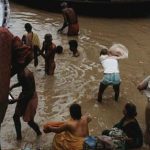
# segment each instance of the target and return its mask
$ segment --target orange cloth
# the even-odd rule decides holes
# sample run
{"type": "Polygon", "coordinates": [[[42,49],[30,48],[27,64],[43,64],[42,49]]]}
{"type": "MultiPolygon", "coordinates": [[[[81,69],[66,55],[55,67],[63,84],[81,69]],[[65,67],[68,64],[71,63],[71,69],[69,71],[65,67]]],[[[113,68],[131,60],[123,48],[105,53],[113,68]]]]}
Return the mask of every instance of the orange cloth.
{"type": "Polygon", "coordinates": [[[82,137],[78,137],[73,135],[69,132],[67,131],[63,131],[65,132],[61,132],[60,134],[55,134],[52,145],[52,149],[55,150],[83,150],[83,148],[84,138],[82,137]]]}
{"type": "Polygon", "coordinates": [[[79,24],[77,23],[75,24],[70,24],[68,27],[68,35],[73,36],[74,35],[78,35],[79,29],[79,24]]]}
{"type": "Polygon", "coordinates": [[[32,98],[28,103],[27,107],[24,114],[23,115],[23,120],[26,122],[28,122],[32,120],[32,118],[33,120],[36,113],[36,111],[38,104],[38,100],[37,93],[35,92],[33,97],[32,98]]]}
{"type": "Polygon", "coordinates": [[[43,128],[46,129],[44,128],[51,127],[61,127],[59,126],[64,125],[64,122],[49,122],[45,124],[43,128]]]}
{"type": "MultiPolygon", "coordinates": [[[[55,134],[52,145],[52,150],[83,150],[83,145],[84,139],[83,137],[79,137],[75,136],[68,131],[65,131],[58,134],[55,134]]],[[[59,127],[65,124],[63,123],[65,122],[49,122],[43,126],[45,127],[43,128],[52,127],[59,127]]]]}

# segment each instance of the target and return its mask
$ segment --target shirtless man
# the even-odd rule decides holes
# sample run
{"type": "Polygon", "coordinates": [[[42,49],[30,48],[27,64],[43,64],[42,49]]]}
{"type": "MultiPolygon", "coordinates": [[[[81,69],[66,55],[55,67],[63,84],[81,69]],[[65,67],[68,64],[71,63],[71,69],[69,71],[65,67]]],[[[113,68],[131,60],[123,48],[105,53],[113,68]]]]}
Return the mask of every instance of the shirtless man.
{"type": "Polygon", "coordinates": [[[49,75],[53,75],[54,74],[55,66],[56,68],[55,59],[54,61],[56,52],[56,45],[52,42],[53,38],[52,40],[52,35],[50,34],[46,34],[44,38],[45,40],[44,39],[43,44],[41,52],[45,59],[45,74],[49,75]]]}
{"type": "Polygon", "coordinates": [[[88,124],[91,120],[91,118],[87,115],[82,116],[81,110],[81,106],[78,104],[72,104],[70,108],[70,113],[71,119],[68,119],[70,120],[64,122],[60,122],[60,125],[57,126],[58,123],[51,123],[44,128],[44,132],[47,133],[52,132],[56,133],[56,134],[53,140],[53,147],[52,145],[53,150],[58,150],[62,149],[69,150],[83,150],[83,148],[84,138],[89,135],[89,131],[88,124]]]}
{"type": "Polygon", "coordinates": [[[26,68],[26,69],[21,71],[17,74],[19,82],[11,86],[10,91],[14,88],[21,86],[22,87],[22,91],[20,94],[18,99],[16,100],[12,100],[11,103],[12,105],[14,102],[18,102],[17,103],[14,115],[13,117],[16,131],[17,135],[17,140],[21,140],[22,138],[21,130],[21,126],[20,117],[23,117],[23,120],[26,122],[28,122],[28,125],[36,132],[37,136],[41,135],[41,132],[38,125],[34,122],[34,117],[36,113],[36,111],[38,100],[36,90],[34,77],[32,72],[26,68]]]}
{"type": "Polygon", "coordinates": [[[24,29],[28,32],[27,33],[26,35],[23,35],[22,39],[23,43],[27,45],[28,46],[29,46],[33,49],[34,59],[34,66],[36,67],[38,64],[38,55],[40,51],[40,41],[38,35],[32,31],[32,25],[30,23],[26,23],[24,27],[26,28],[24,29]]]}
{"type": "Polygon", "coordinates": [[[44,132],[47,133],[52,132],[56,133],[60,133],[64,131],[68,131],[72,133],[74,135],[80,137],[85,137],[89,135],[88,123],[91,121],[91,117],[90,117],[87,115],[82,116],[81,110],[81,106],[78,104],[72,104],[70,107],[70,114],[71,118],[70,120],[65,122],[61,127],[48,127],[44,129],[44,132]]]}
{"type": "Polygon", "coordinates": [[[65,2],[64,1],[61,5],[64,19],[64,21],[63,26],[57,31],[61,33],[67,26],[68,28],[68,33],[67,33],[69,36],[78,35],[79,29],[78,19],[76,14],[74,10],[71,8],[69,8],[67,3],[65,2]]]}

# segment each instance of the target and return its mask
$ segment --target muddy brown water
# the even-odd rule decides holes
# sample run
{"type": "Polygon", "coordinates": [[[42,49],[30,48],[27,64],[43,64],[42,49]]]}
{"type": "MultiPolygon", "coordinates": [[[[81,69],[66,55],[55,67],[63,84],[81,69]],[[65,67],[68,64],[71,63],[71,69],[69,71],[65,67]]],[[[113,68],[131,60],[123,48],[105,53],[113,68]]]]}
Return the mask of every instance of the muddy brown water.
{"type": "MultiPolygon", "coordinates": [[[[69,37],[57,34],[58,29],[62,23],[63,17],[59,14],[51,13],[39,10],[36,10],[22,6],[11,4],[11,16],[9,24],[10,30],[16,35],[21,36],[25,33],[24,28],[24,24],[29,21],[33,26],[33,30],[38,33],[42,43],[45,34],[50,32],[53,36],[53,42],[64,47],[64,53],[61,55],[56,55],[56,68],[54,76],[45,76],[44,71],[44,60],[40,57],[40,62],[38,67],[34,68],[32,62],[29,67],[34,73],[36,81],[36,85],[39,99],[39,103],[35,120],[40,126],[42,131],[43,124],[51,120],[64,120],[69,117],[68,108],[73,102],[77,102],[81,104],[84,113],[89,113],[93,119],[89,126],[90,128],[90,134],[95,135],[99,135],[101,131],[107,128],[111,128],[122,116],[122,111],[126,102],[131,101],[137,105],[137,110],[138,114],[137,118],[143,130],[145,129],[144,117],[144,113],[146,102],[146,98],[139,93],[136,88],[137,84],[145,77],[150,74],[150,27],[150,18],[129,18],[119,19],[115,18],[111,19],[105,18],[101,18],[79,17],[80,27],[80,35],[77,37],[69,37]],[[101,105],[96,102],[99,84],[100,81],[103,75],[101,66],[98,60],[100,49],[105,46],[110,46],[114,43],[121,43],[128,47],[129,51],[129,58],[125,60],[120,60],[120,70],[122,79],[120,99],[118,103],[114,102],[113,97],[113,91],[111,87],[105,91],[104,96],[103,104],[101,105]],[[79,47],[80,57],[74,58],[69,51],[68,46],[68,39],[77,39],[79,43],[79,47]]],[[[51,145],[52,139],[54,134],[52,133],[45,135],[43,132],[41,139],[36,139],[36,136],[32,129],[30,129],[28,125],[22,121],[22,127],[23,141],[19,143],[15,141],[16,136],[12,117],[13,117],[15,105],[9,105],[5,119],[2,125],[2,149],[7,150],[19,150],[27,143],[35,148],[37,144],[41,145],[42,149],[49,150],[51,145]]],[[[19,89],[12,92],[15,97],[19,94],[20,90],[19,89]]],[[[17,81],[15,76],[11,81],[11,84],[17,81]]]]}

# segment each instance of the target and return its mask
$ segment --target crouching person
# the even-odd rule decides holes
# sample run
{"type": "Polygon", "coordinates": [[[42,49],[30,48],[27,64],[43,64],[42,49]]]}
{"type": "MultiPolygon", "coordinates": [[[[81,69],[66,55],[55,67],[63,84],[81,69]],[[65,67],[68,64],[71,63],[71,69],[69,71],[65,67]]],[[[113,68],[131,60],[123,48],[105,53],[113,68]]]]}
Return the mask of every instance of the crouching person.
{"type": "MultiPolygon", "coordinates": [[[[128,149],[133,149],[142,147],[143,143],[143,135],[140,127],[138,122],[135,117],[136,117],[137,113],[136,110],[136,106],[132,103],[127,103],[124,108],[123,111],[124,116],[123,117],[115,126],[114,124],[114,128],[120,129],[121,130],[125,133],[126,137],[124,137],[125,143],[125,148],[128,149]]],[[[109,136],[111,130],[104,130],[102,134],[105,135],[109,136]]],[[[121,140],[121,137],[120,138],[121,140]]]]}
{"type": "Polygon", "coordinates": [[[90,117],[86,115],[82,115],[81,110],[81,106],[78,104],[72,104],[70,107],[70,114],[71,118],[68,120],[64,122],[50,122],[45,125],[44,126],[44,132],[47,133],[53,132],[56,133],[53,140],[52,149],[54,150],[58,150],[62,149],[67,150],[83,150],[83,148],[84,138],[89,135],[89,131],[88,124],[91,120],[91,118],[90,117]]]}

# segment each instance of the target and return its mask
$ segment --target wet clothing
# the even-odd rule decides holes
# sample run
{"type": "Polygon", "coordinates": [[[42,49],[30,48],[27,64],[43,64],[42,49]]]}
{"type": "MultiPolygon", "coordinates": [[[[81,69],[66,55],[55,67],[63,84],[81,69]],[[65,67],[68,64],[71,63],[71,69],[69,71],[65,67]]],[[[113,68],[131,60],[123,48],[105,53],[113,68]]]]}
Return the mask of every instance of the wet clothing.
{"type": "MultiPolygon", "coordinates": [[[[79,137],[75,136],[68,131],[63,131],[63,132],[55,134],[52,145],[52,149],[55,150],[63,150],[61,149],[66,150],[83,150],[83,145],[84,139],[83,137],[79,137]]],[[[49,122],[43,126],[45,127],[43,128],[52,127],[62,127],[60,126],[64,125],[65,122],[49,122]]]]}
{"type": "Polygon", "coordinates": [[[84,137],[83,139],[83,137],[79,137],[72,135],[69,131],[65,131],[58,134],[55,134],[52,145],[52,149],[55,150],[62,150],[60,149],[67,150],[83,150],[84,137]]]}
{"type": "Polygon", "coordinates": [[[54,58],[55,58],[56,50],[56,45],[53,43],[50,44],[50,43],[43,42],[43,46],[42,51],[45,51],[45,73],[48,75],[53,75],[54,73],[55,68],[56,66],[54,58]]]}
{"type": "Polygon", "coordinates": [[[143,144],[143,135],[140,127],[136,119],[133,119],[129,121],[127,121],[125,117],[121,119],[119,123],[118,123],[113,127],[116,127],[123,130],[127,136],[127,137],[133,139],[130,141],[126,141],[126,148],[129,149],[136,148],[140,148],[143,144]]]}
{"type": "Polygon", "coordinates": [[[69,36],[78,35],[79,31],[79,24],[77,23],[75,24],[70,24],[68,27],[68,34],[69,36]]]}

